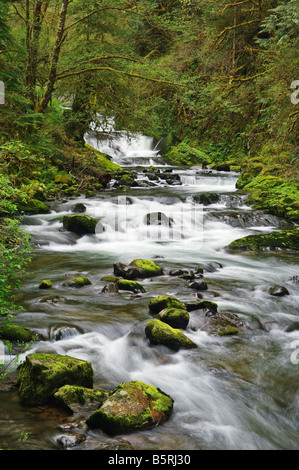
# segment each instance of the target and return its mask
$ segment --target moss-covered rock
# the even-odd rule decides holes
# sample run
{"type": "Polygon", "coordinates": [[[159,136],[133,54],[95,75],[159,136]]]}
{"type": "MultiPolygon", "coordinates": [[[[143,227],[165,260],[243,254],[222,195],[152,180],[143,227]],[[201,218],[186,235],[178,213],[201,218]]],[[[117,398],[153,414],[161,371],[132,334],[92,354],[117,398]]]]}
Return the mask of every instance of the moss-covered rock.
{"type": "Polygon", "coordinates": [[[89,388],[93,387],[93,369],[89,362],[80,360],[69,356],[64,356],[56,354],[29,354],[19,368],[18,385],[19,383],[19,394],[23,403],[31,405],[37,405],[45,403],[51,400],[60,387],[67,385],[77,385],[89,388]]]}
{"type": "Polygon", "coordinates": [[[132,291],[130,292],[139,293],[145,293],[146,291],[142,285],[135,281],[123,279],[116,281],[116,285],[117,284],[119,290],[132,291]]]}
{"type": "Polygon", "coordinates": [[[194,202],[205,205],[205,206],[210,205],[216,203],[220,200],[220,195],[217,193],[201,193],[199,194],[193,195],[192,198],[194,202]]]}
{"type": "Polygon", "coordinates": [[[189,314],[186,309],[170,308],[166,308],[159,312],[158,316],[160,320],[166,323],[174,328],[180,328],[185,329],[187,326],[189,322],[189,314]]]}
{"type": "Polygon", "coordinates": [[[176,351],[181,348],[190,349],[197,348],[197,345],[190,340],[187,336],[178,329],[172,327],[166,323],[157,319],[153,319],[148,321],[145,327],[145,332],[146,336],[150,342],[155,345],[163,345],[168,347],[176,351]]]}
{"type": "Polygon", "coordinates": [[[83,412],[85,413],[90,412],[97,409],[102,402],[109,396],[109,392],[101,390],[96,390],[80,386],[74,385],[63,385],[54,395],[57,403],[66,408],[73,413],[83,412]]]}
{"type": "Polygon", "coordinates": [[[150,312],[154,313],[155,314],[159,313],[162,310],[168,308],[176,308],[185,310],[186,308],[185,304],[180,301],[174,297],[165,295],[161,295],[163,296],[158,296],[150,300],[149,307],[150,312]]]}
{"type": "Polygon", "coordinates": [[[229,324],[219,328],[216,332],[217,335],[220,336],[233,335],[238,333],[239,331],[240,330],[236,327],[229,324]]]}
{"type": "Polygon", "coordinates": [[[73,278],[70,280],[64,282],[63,284],[64,286],[80,288],[92,284],[90,280],[86,277],[85,276],[81,276],[79,277],[73,278]]]}
{"type": "Polygon", "coordinates": [[[144,278],[149,277],[162,275],[164,271],[162,270],[164,269],[152,261],[151,260],[143,259],[136,259],[131,262],[129,266],[134,268],[137,269],[138,273],[138,277],[144,278]]]}
{"type": "Polygon", "coordinates": [[[132,381],[123,383],[115,389],[108,399],[104,401],[101,407],[87,419],[87,423],[90,428],[99,428],[110,435],[126,433],[135,430],[141,430],[151,428],[164,422],[171,414],[173,407],[173,399],[159,389],[151,385],[138,381],[132,381]]]}
{"type": "Polygon", "coordinates": [[[187,311],[191,311],[205,309],[210,310],[214,312],[217,312],[218,307],[217,303],[207,300],[204,300],[200,301],[196,301],[188,302],[186,303],[186,307],[187,311]]]}
{"type": "Polygon", "coordinates": [[[56,175],[54,182],[56,184],[66,185],[69,186],[73,186],[75,182],[73,178],[69,175],[65,174],[58,174],[60,175],[56,175]]]}
{"type": "Polygon", "coordinates": [[[80,235],[89,234],[95,234],[95,229],[98,222],[97,220],[93,218],[86,215],[79,214],[77,215],[67,215],[63,217],[63,227],[67,230],[80,235]]]}
{"type": "Polygon", "coordinates": [[[27,328],[7,323],[7,324],[0,326],[0,338],[1,340],[5,340],[13,342],[17,342],[26,343],[31,341],[34,337],[34,333],[30,330],[27,328]]]}
{"type": "Polygon", "coordinates": [[[111,275],[106,275],[108,276],[103,276],[101,279],[101,281],[112,282],[116,282],[120,279],[115,276],[111,275]]]}
{"type": "Polygon", "coordinates": [[[23,212],[26,214],[46,214],[50,212],[48,205],[43,202],[36,199],[31,199],[30,201],[26,202],[22,201],[22,202],[17,203],[18,210],[19,212],[23,212]]]}
{"type": "Polygon", "coordinates": [[[202,151],[191,146],[184,142],[182,142],[176,146],[171,147],[170,151],[163,157],[166,162],[175,165],[182,165],[186,166],[199,165],[206,165],[210,163],[210,157],[202,151]]]}
{"type": "Polygon", "coordinates": [[[286,231],[276,231],[268,234],[254,235],[250,235],[234,241],[228,246],[228,250],[235,251],[259,251],[284,250],[299,251],[299,226],[298,228],[286,231]]]}
{"type": "Polygon", "coordinates": [[[48,289],[52,288],[52,282],[49,280],[42,280],[39,286],[40,289],[48,289]]]}

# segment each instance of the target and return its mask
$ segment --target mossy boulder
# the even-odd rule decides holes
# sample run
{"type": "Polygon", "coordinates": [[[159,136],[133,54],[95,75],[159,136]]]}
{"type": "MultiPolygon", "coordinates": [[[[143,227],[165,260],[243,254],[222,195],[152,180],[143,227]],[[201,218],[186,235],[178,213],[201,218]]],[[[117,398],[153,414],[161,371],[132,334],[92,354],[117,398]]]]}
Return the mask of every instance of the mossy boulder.
{"type": "Polygon", "coordinates": [[[186,308],[185,304],[180,301],[174,297],[167,295],[163,295],[152,298],[149,304],[149,309],[151,313],[157,314],[162,310],[168,308],[176,308],[185,310],[186,308]]]}
{"type": "Polygon", "coordinates": [[[299,226],[298,228],[286,231],[276,231],[268,234],[254,235],[250,235],[234,241],[226,248],[231,251],[251,251],[256,252],[261,251],[284,250],[299,251],[299,226]]]}
{"type": "Polygon", "coordinates": [[[52,288],[52,282],[49,280],[42,280],[39,286],[40,289],[48,289],[52,288]]]}
{"type": "Polygon", "coordinates": [[[26,202],[21,202],[17,203],[18,211],[27,214],[46,214],[50,212],[48,205],[41,201],[36,199],[31,199],[30,201],[26,202]]]}
{"type": "Polygon", "coordinates": [[[63,226],[66,230],[80,235],[89,234],[95,234],[96,225],[99,222],[95,219],[86,215],[79,214],[77,215],[67,215],[63,217],[63,226]]]}
{"type": "Polygon", "coordinates": [[[59,388],[65,385],[77,385],[89,388],[93,387],[93,369],[89,362],[77,359],[72,357],[55,354],[29,354],[19,368],[18,382],[19,386],[19,394],[22,402],[29,405],[38,405],[46,403],[52,399],[59,388]]]}
{"type": "Polygon", "coordinates": [[[101,281],[112,282],[116,282],[120,279],[115,276],[111,275],[106,275],[108,276],[103,276],[101,279],[101,281]]]}
{"type": "Polygon", "coordinates": [[[101,390],[97,390],[84,387],[76,385],[63,385],[54,395],[54,396],[58,404],[66,408],[73,413],[83,412],[85,413],[95,411],[104,400],[109,396],[109,392],[101,390]]]}
{"type": "Polygon", "coordinates": [[[234,335],[238,333],[239,331],[240,330],[236,327],[232,325],[228,324],[228,325],[223,326],[219,328],[216,332],[217,335],[220,336],[234,335]]]}
{"type": "Polygon", "coordinates": [[[25,343],[30,342],[34,338],[34,334],[30,329],[8,323],[7,324],[0,326],[0,338],[1,340],[5,340],[13,342],[20,342],[25,343]]]}
{"type": "Polygon", "coordinates": [[[118,290],[122,290],[129,291],[136,293],[145,293],[146,291],[142,285],[135,281],[123,279],[121,279],[116,282],[118,289],[118,290]]]}
{"type": "Polygon", "coordinates": [[[157,319],[153,319],[148,321],[145,327],[145,332],[146,336],[150,342],[155,345],[163,345],[168,347],[176,351],[180,349],[180,348],[191,349],[197,348],[197,345],[194,343],[179,329],[174,328],[162,321],[157,319]]]}
{"type": "Polygon", "coordinates": [[[190,145],[185,142],[182,142],[176,146],[171,147],[170,151],[165,155],[164,155],[163,159],[168,163],[175,165],[191,166],[196,165],[206,165],[210,163],[210,159],[208,155],[202,151],[190,145]]]}
{"type": "Polygon", "coordinates": [[[189,322],[189,314],[186,309],[170,308],[166,308],[159,312],[158,316],[161,321],[166,323],[174,328],[180,328],[185,329],[187,326],[189,322]]]}
{"type": "Polygon", "coordinates": [[[120,384],[104,402],[98,410],[90,416],[86,422],[90,428],[99,428],[109,435],[121,434],[137,430],[149,429],[162,423],[170,416],[173,408],[173,399],[158,388],[139,381],[132,381],[120,384]]]}
{"type": "Polygon", "coordinates": [[[83,276],[79,276],[81,277],[76,277],[64,282],[63,285],[65,286],[79,288],[92,284],[90,280],[87,277],[83,276]]]}
{"type": "Polygon", "coordinates": [[[154,262],[150,260],[144,259],[136,259],[131,262],[129,266],[130,266],[137,269],[138,273],[138,277],[145,278],[154,276],[158,276],[163,274],[163,268],[158,265],[154,262]]]}
{"type": "Polygon", "coordinates": [[[69,175],[63,174],[59,174],[58,176],[57,174],[54,180],[54,183],[57,184],[71,186],[73,186],[75,182],[73,178],[69,175]]]}

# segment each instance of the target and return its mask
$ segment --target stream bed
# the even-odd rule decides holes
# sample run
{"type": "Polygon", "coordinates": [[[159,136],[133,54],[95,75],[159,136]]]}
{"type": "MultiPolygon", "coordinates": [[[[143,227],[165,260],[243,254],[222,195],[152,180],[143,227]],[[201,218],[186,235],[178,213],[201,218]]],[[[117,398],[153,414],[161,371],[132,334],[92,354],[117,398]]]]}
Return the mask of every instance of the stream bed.
{"type": "MultiPolygon", "coordinates": [[[[175,183],[163,179],[154,182],[154,186],[136,187],[129,190],[108,189],[91,198],[80,197],[51,203],[51,213],[44,215],[24,216],[24,228],[35,238],[36,253],[19,295],[25,311],[17,316],[17,324],[33,329],[42,335],[45,340],[35,343],[27,354],[37,351],[64,354],[90,361],[94,370],[94,387],[109,390],[125,381],[140,380],[160,388],[174,399],[173,413],[167,422],[151,430],[110,438],[99,430],[76,429],[86,439],[73,449],[102,449],[123,439],[137,450],[181,450],[298,449],[299,365],[292,358],[294,341],[299,340],[298,317],[299,284],[298,279],[298,259],[291,253],[232,254],[225,249],[230,242],[245,235],[271,232],[284,226],[284,222],[274,217],[253,211],[236,189],[237,173],[168,167],[157,162],[161,172],[180,176],[175,183]],[[198,311],[190,312],[190,322],[185,333],[199,348],[192,350],[173,351],[163,346],[152,346],[145,337],[144,326],[151,317],[148,307],[151,298],[163,294],[173,296],[184,302],[196,301],[200,295],[217,303],[221,312],[237,314],[243,326],[237,335],[220,337],[209,334],[197,326],[198,311]],[[140,281],[147,292],[135,295],[127,292],[109,293],[101,292],[107,283],[101,280],[102,276],[112,275],[114,263],[121,262],[127,264],[137,258],[151,259],[164,268],[164,275],[140,281]],[[62,216],[70,214],[76,202],[86,205],[86,214],[101,220],[96,235],[78,236],[62,230],[62,216]],[[168,274],[172,268],[196,269],[199,265],[204,267],[204,277],[209,289],[199,293],[188,287],[188,280],[168,274]],[[64,280],[77,275],[87,276],[93,284],[78,289],[63,286],[64,280]],[[146,214],[162,212],[171,222],[171,229],[166,225],[148,227],[146,214]],[[194,201],[194,194],[211,193],[219,194],[217,202],[204,206],[194,201]],[[289,295],[282,297],[270,296],[268,289],[276,284],[288,288],[289,295]],[[50,291],[40,291],[39,286],[42,279],[50,279],[54,285],[50,291]],[[58,297],[56,302],[46,300],[49,295],[58,297]]],[[[0,448],[5,449],[59,449],[59,437],[71,431],[71,417],[66,413],[51,407],[25,407],[20,404],[16,390],[0,392],[0,448]],[[19,436],[24,434],[28,437],[20,443],[19,436]]],[[[127,169],[136,171],[138,181],[146,181],[147,167],[155,163],[156,151],[150,152],[151,144],[143,141],[145,158],[141,160],[142,149],[134,153],[125,152],[127,169]]],[[[122,163],[121,156],[111,155],[117,163],[122,163]]]]}

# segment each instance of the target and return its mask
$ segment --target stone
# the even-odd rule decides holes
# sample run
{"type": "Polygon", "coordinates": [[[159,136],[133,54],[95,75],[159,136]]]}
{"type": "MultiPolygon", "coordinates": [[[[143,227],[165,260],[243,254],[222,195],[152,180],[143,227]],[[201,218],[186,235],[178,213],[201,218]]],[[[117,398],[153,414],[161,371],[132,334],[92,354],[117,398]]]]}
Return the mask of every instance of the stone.
{"type": "Polygon", "coordinates": [[[269,287],[269,291],[268,289],[269,294],[273,296],[280,297],[287,295],[289,295],[289,291],[283,286],[274,286],[270,288],[269,287]]]}
{"type": "Polygon", "coordinates": [[[64,282],[63,284],[64,286],[80,288],[92,284],[90,280],[86,277],[85,276],[81,276],[79,277],[73,278],[70,280],[64,282]]]}
{"type": "Polygon", "coordinates": [[[52,282],[49,280],[45,280],[41,281],[41,282],[39,286],[40,289],[48,289],[52,288],[52,282]]]}
{"type": "Polygon", "coordinates": [[[145,332],[146,336],[150,342],[155,345],[163,345],[168,347],[176,351],[181,348],[188,349],[192,349],[197,348],[197,345],[190,340],[187,336],[178,329],[174,328],[160,320],[156,319],[153,319],[148,321],[145,327],[145,332]]]}
{"type": "Polygon", "coordinates": [[[138,431],[154,427],[166,421],[171,414],[173,407],[173,399],[168,395],[159,389],[151,385],[138,381],[133,381],[120,384],[103,403],[100,408],[89,417],[86,422],[91,429],[99,428],[109,435],[127,433],[136,430],[138,431]]]}
{"type": "Polygon", "coordinates": [[[118,290],[122,290],[129,291],[136,293],[145,293],[146,291],[142,285],[135,281],[123,279],[117,281],[116,284],[118,288],[118,290]]]}
{"type": "Polygon", "coordinates": [[[151,313],[157,314],[162,310],[166,308],[177,308],[185,310],[186,309],[185,304],[180,301],[174,297],[165,295],[161,295],[163,296],[158,296],[152,299],[151,300],[149,304],[149,309],[151,313]]]}
{"type": "Polygon", "coordinates": [[[95,234],[96,225],[99,222],[95,219],[86,215],[79,214],[77,215],[67,215],[63,217],[63,227],[68,231],[70,231],[79,235],[90,234],[95,234]]]}
{"type": "Polygon", "coordinates": [[[65,385],[59,389],[54,395],[55,399],[60,406],[67,408],[70,412],[74,413],[83,412],[85,413],[95,411],[104,400],[109,396],[109,392],[101,390],[97,390],[80,386],[74,385],[65,385]]]}
{"type": "Polygon", "coordinates": [[[7,324],[0,326],[0,339],[3,340],[21,342],[28,342],[32,341],[34,337],[34,333],[30,330],[27,328],[7,323],[7,324]]]}
{"type": "Polygon", "coordinates": [[[230,251],[253,251],[251,252],[268,251],[282,250],[299,251],[299,227],[291,230],[283,231],[275,231],[271,233],[267,234],[257,235],[250,235],[234,241],[226,248],[230,251]]]}
{"type": "Polygon", "coordinates": [[[184,309],[170,308],[166,308],[159,312],[158,316],[160,320],[166,323],[174,328],[180,328],[185,329],[187,326],[189,322],[189,313],[184,309]]]}
{"type": "Polygon", "coordinates": [[[18,382],[19,386],[19,393],[22,403],[30,405],[38,405],[47,403],[53,399],[55,393],[64,385],[77,385],[89,388],[93,388],[93,370],[90,362],[77,359],[72,357],[55,354],[49,354],[38,353],[27,355],[26,359],[19,368],[18,382]]]}
{"type": "Polygon", "coordinates": [[[192,198],[194,202],[202,204],[206,206],[206,205],[210,205],[216,203],[220,200],[220,195],[217,193],[199,193],[201,194],[194,195],[192,198]]]}
{"type": "Polygon", "coordinates": [[[86,212],[86,206],[82,203],[78,203],[73,206],[72,211],[76,213],[82,213],[86,212]]]}
{"type": "Polygon", "coordinates": [[[163,274],[163,268],[162,268],[154,262],[150,260],[144,259],[136,259],[131,262],[129,266],[130,266],[137,269],[138,271],[138,277],[145,278],[154,276],[158,276],[163,274]]]}
{"type": "Polygon", "coordinates": [[[194,281],[190,283],[189,282],[188,287],[198,291],[203,291],[208,289],[208,285],[207,284],[205,281],[194,281]]]}
{"type": "Polygon", "coordinates": [[[202,301],[198,301],[186,302],[186,308],[188,312],[201,309],[208,309],[212,311],[217,312],[218,307],[217,303],[211,301],[205,300],[200,300],[202,301]]]}

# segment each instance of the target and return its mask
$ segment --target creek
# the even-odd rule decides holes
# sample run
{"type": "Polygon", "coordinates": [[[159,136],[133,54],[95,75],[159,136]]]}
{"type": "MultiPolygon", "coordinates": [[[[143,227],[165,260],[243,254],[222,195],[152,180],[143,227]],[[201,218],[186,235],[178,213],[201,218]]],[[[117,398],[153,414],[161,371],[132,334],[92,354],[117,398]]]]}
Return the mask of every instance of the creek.
{"type": "MultiPolygon", "coordinates": [[[[35,239],[36,253],[19,296],[25,311],[17,316],[17,324],[31,328],[43,335],[44,340],[35,343],[27,354],[37,351],[64,354],[90,361],[94,368],[94,388],[111,389],[124,381],[139,380],[160,388],[174,399],[174,412],[167,422],[153,429],[121,436],[137,450],[151,450],[298,449],[299,364],[291,360],[294,342],[299,340],[298,317],[299,286],[298,281],[298,260],[291,253],[231,254],[225,247],[235,239],[251,234],[264,233],[281,228],[285,223],[274,217],[253,211],[236,189],[237,173],[219,172],[207,169],[171,167],[164,164],[152,139],[137,135],[127,139],[124,133],[115,134],[112,140],[97,141],[93,132],[87,138],[87,142],[110,155],[113,161],[136,173],[137,181],[149,181],[147,170],[151,164],[159,168],[163,177],[144,186],[123,190],[111,187],[90,198],[80,197],[51,203],[51,213],[44,215],[24,216],[23,226],[35,239]],[[166,347],[150,345],[144,334],[144,326],[151,317],[148,307],[150,299],[158,295],[172,295],[185,303],[198,300],[198,293],[189,287],[187,280],[168,274],[174,268],[196,269],[200,265],[205,268],[204,275],[209,290],[201,293],[203,298],[217,302],[219,311],[238,315],[243,326],[237,335],[220,337],[209,334],[197,326],[198,311],[190,312],[190,322],[185,333],[199,348],[192,350],[172,351],[166,347]],[[137,295],[127,292],[103,293],[102,289],[107,283],[101,277],[113,274],[113,263],[120,262],[127,264],[137,258],[151,259],[164,268],[165,275],[139,281],[147,292],[137,295]],[[82,237],[62,230],[62,219],[79,202],[86,206],[86,214],[102,221],[96,234],[82,237]],[[172,220],[172,226],[148,226],[145,215],[159,211],[172,220]],[[63,286],[67,276],[86,275],[93,284],[78,289],[63,286]],[[220,200],[205,207],[193,202],[194,194],[217,192],[220,200]],[[290,294],[283,297],[271,296],[267,290],[274,285],[284,285],[290,294]],[[38,289],[41,279],[50,279],[54,286],[49,292],[38,289]],[[43,301],[50,295],[57,296],[58,302],[43,301]],[[164,179],[166,174],[180,176],[175,180],[164,179]],[[214,261],[223,267],[214,268],[214,261]]],[[[0,448],[5,449],[59,449],[57,438],[68,433],[71,418],[59,410],[49,407],[23,407],[16,390],[0,392],[0,448]],[[29,436],[21,444],[17,439],[23,433],[29,436]]],[[[84,430],[85,439],[77,449],[100,449],[114,441],[99,430],[84,430]]]]}

